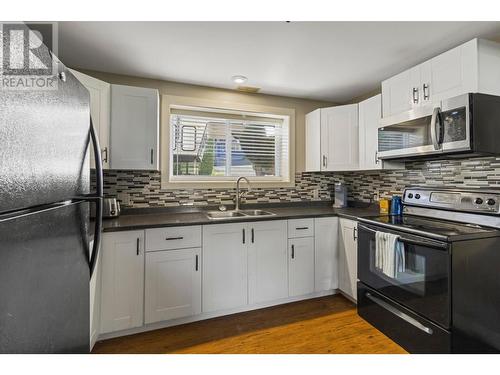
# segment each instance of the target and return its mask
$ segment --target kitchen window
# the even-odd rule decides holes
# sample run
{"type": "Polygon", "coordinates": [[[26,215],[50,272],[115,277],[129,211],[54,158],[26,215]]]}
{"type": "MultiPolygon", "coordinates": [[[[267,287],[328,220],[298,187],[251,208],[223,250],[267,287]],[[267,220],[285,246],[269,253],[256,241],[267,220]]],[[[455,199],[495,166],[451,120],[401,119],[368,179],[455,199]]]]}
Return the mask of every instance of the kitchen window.
{"type": "Polygon", "coordinates": [[[279,114],[199,107],[181,106],[170,106],[169,127],[169,165],[168,178],[170,187],[175,184],[188,184],[192,183],[194,187],[213,184],[217,186],[234,185],[235,178],[245,175],[252,183],[268,185],[290,183],[290,116],[279,114]]]}

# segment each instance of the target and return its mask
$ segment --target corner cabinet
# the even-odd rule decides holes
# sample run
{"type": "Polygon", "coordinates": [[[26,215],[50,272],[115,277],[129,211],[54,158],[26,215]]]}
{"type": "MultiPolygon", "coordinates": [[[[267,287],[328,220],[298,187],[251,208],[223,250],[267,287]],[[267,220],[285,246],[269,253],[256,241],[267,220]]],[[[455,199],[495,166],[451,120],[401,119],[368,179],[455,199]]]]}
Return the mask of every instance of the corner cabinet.
{"type": "Polygon", "coordinates": [[[340,171],[357,170],[359,162],[358,129],[358,104],[347,105],[317,109],[306,116],[306,171],[340,171]]]}
{"type": "Polygon", "coordinates": [[[111,85],[111,169],[159,170],[159,95],[158,90],[138,87],[118,85],[111,85]]]}
{"type": "Polygon", "coordinates": [[[382,106],[382,96],[379,94],[359,103],[359,170],[366,170],[393,169],[404,169],[404,163],[400,163],[391,161],[383,161],[378,158],[378,129],[381,118],[382,106]]]}
{"type": "Polygon", "coordinates": [[[102,241],[101,290],[101,334],[143,326],[144,274],[144,231],[126,231],[124,232],[104,233],[102,241]]]}
{"type": "MultiPolygon", "coordinates": [[[[110,166],[110,117],[111,85],[108,83],[100,80],[77,71],[71,70],[72,73],[89,92],[90,104],[90,111],[93,125],[99,140],[101,150],[102,164],[104,169],[108,169],[110,166]]],[[[95,157],[92,148],[90,147],[91,168],[95,168],[95,157]]]]}
{"type": "Polygon", "coordinates": [[[357,300],[357,221],[341,218],[339,220],[339,289],[353,300],[357,300]]]}

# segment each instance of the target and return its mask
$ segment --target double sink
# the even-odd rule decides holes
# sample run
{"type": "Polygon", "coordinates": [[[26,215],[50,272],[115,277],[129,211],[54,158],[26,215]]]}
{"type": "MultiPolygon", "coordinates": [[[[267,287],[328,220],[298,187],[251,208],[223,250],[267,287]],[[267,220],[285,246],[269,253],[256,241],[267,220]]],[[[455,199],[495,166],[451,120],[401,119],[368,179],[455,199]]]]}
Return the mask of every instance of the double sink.
{"type": "Polygon", "coordinates": [[[248,218],[255,217],[260,217],[273,216],[276,214],[271,212],[263,210],[258,209],[254,210],[241,210],[219,211],[210,211],[205,214],[211,220],[219,220],[236,219],[248,217],[248,218]]]}

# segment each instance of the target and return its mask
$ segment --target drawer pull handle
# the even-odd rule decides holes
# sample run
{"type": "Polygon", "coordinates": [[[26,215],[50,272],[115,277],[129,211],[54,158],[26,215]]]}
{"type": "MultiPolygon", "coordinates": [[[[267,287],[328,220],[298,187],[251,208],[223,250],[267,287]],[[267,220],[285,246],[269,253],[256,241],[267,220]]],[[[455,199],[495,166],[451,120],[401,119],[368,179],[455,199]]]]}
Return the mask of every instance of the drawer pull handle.
{"type": "Polygon", "coordinates": [[[291,258],[294,259],[295,251],[295,246],[293,245],[291,245],[291,258]]]}
{"type": "Polygon", "coordinates": [[[251,231],[251,242],[254,243],[254,228],[252,228],[251,231]]]}
{"type": "Polygon", "coordinates": [[[245,238],[245,229],[242,229],[242,242],[244,245],[246,241],[245,238]]]}
{"type": "Polygon", "coordinates": [[[140,252],[140,238],[137,238],[136,245],[136,255],[138,256],[140,252]]]}
{"type": "Polygon", "coordinates": [[[306,230],[310,228],[306,227],[297,227],[294,229],[299,230],[306,230]]]}
{"type": "Polygon", "coordinates": [[[199,258],[198,253],[195,257],[195,271],[198,271],[199,267],[199,258]]]}
{"type": "Polygon", "coordinates": [[[168,237],[164,240],[170,241],[171,240],[181,240],[184,238],[181,236],[177,237],[168,237]]]}
{"type": "Polygon", "coordinates": [[[402,319],[419,329],[428,334],[431,335],[433,334],[433,330],[430,328],[425,326],[415,319],[399,310],[382,300],[374,296],[370,292],[366,292],[365,296],[381,307],[402,319]]]}

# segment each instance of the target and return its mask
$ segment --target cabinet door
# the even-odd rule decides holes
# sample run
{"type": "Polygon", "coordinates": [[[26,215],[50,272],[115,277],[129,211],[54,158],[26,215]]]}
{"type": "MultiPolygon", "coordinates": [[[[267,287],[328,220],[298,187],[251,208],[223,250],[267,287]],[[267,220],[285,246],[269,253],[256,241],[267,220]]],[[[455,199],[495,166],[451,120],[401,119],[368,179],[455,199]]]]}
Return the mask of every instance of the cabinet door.
{"type": "Polygon", "coordinates": [[[477,39],[473,40],[446,52],[433,58],[429,61],[430,67],[430,80],[423,80],[422,85],[427,84],[432,103],[438,104],[442,100],[470,92],[475,92],[477,88],[477,61],[478,52],[477,39]]]}
{"type": "Polygon", "coordinates": [[[125,232],[104,233],[102,244],[102,279],[101,302],[101,333],[117,331],[142,326],[143,322],[143,300],[144,278],[144,231],[129,231],[125,232]]]}
{"type": "Polygon", "coordinates": [[[314,235],[315,285],[314,290],[317,292],[330,290],[338,288],[338,217],[326,217],[324,218],[314,218],[314,235]]]}
{"type": "Polygon", "coordinates": [[[146,253],[145,303],[145,323],[149,323],[195,315],[201,313],[201,248],[193,248],[192,249],[170,250],[151,252],[146,253]]]}
{"type": "Polygon", "coordinates": [[[322,156],[321,151],[321,108],[307,114],[305,120],[306,151],[306,171],[320,171],[321,169],[322,156]]]}
{"type": "Polygon", "coordinates": [[[250,242],[248,250],[248,255],[249,303],[252,304],[280,299],[288,296],[287,257],[287,221],[266,221],[264,222],[257,222],[249,224],[250,236],[250,242]]]}
{"type": "Polygon", "coordinates": [[[339,221],[339,271],[339,289],[356,301],[357,297],[357,222],[351,220],[340,218],[339,221]]]}
{"type": "MultiPolygon", "coordinates": [[[[109,140],[110,138],[110,112],[111,86],[109,83],[105,82],[77,71],[71,70],[71,71],[80,82],[86,87],[89,92],[90,100],[90,111],[94,127],[99,138],[103,168],[108,169],[110,164],[109,162],[110,150],[109,140]]],[[[91,154],[91,168],[95,168],[95,157],[92,149],[90,146],[91,154]]]]}
{"type": "Polygon", "coordinates": [[[382,82],[383,113],[383,117],[387,117],[410,110],[413,106],[412,101],[412,82],[410,72],[410,70],[407,70],[382,82]]]}
{"type": "Polygon", "coordinates": [[[315,283],[314,268],[314,237],[305,237],[303,238],[299,238],[289,239],[288,244],[288,260],[289,282],[289,297],[304,295],[314,292],[315,283]]]}
{"type": "Polygon", "coordinates": [[[153,89],[118,85],[112,85],[111,92],[111,168],[116,169],[159,170],[159,155],[158,151],[159,133],[159,99],[158,90],[153,89]]]}
{"type": "Polygon", "coordinates": [[[247,288],[248,284],[247,271],[248,257],[247,250],[250,239],[247,224],[240,223],[208,225],[203,226],[203,277],[202,308],[203,312],[207,312],[234,308],[247,305],[248,301],[247,288]]]}
{"type": "Polygon", "coordinates": [[[347,105],[321,109],[321,149],[324,157],[322,166],[322,170],[329,171],[337,171],[358,169],[359,163],[358,104],[347,105]]]}
{"type": "Polygon", "coordinates": [[[378,128],[381,117],[381,96],[380,94],[359,103],[359,141],[360,155],[359,166],[361,170],[381,169],[383,163],[377,158],[378,146],[378,128]]]}

